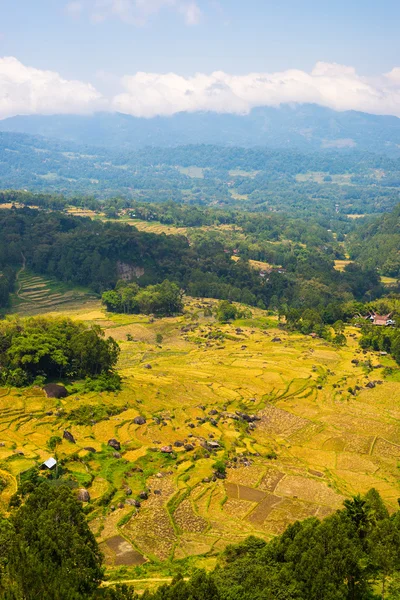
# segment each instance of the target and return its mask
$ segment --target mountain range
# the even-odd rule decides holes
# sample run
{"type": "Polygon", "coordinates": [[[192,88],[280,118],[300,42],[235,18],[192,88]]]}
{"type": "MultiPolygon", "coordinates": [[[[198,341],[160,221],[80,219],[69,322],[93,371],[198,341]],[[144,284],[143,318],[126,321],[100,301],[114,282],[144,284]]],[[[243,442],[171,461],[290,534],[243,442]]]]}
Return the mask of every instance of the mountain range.
{"type": "Polygon", "coordinates": [[[283,105],[277,108],[271,107],[255,108],[247,115],[220,114],[208,112],[179,113],[169,117],[139,118],[119,113],[96,113],[88,116],[70,115],[41,115],[17,116],[0,121],[0,131],[39,135],[63,141],[95,146],[124,149],[136,149],[148,146],[176,146],[190,144],[212,144],[247,147],[258,146],[306,151],[333,149],[347,150],[355,149],[400,156],[400,119],[393,116],[381,116],[353,111],[339,112],[313,104],[283,105]]]}

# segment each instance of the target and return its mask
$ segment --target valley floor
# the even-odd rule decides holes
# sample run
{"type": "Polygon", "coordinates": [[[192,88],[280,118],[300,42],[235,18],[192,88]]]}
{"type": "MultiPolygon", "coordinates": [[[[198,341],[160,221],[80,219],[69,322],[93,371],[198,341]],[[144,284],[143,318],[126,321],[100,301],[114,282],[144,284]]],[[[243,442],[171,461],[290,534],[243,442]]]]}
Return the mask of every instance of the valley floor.
{"type": "Polygon", "coordinates": [[[383,377],[383,367],[392,364],[390,358],[374,353],[363,353],[358,346],[358,329],[346,329],[347,346],[338,349],[325,341],[283,331],[275,318],[253,308],[253,318],[221,326],[203,312],[216,302],[187,299],[184,316],[153,320],[141,315],[111,315],[93,301],[89,308],[67,312],[71,317],[98,324],[122,345],[118,369],[124,380],[121,393],[73,395],[63,400],[47,399],[40,389],[0,389],[0,475],[5,485],[0,497],[3,510],[16,487],[19,474],[49,457],[48,440],[66,429],[74,435],[76,445],[64,440],[57,450],[57,459],[63,463],[63,470],[89,491],[94,510],[89,513],[90,522],[105,555],[111,576],[168,577],[168,561],[182,561],[181,565],[214,566],[217,555],[227,544],[240,541],[251,534],[267,538],[282,532],[290,522],[311,516],[324,517],[339,508],[346,497],[376,487],[391,510],[397,509],[400,492],[398,465],[400,454],[400,382],[383,377]],[[227,463],[226,479],[212,480],[217,460],[227,463]],[[137,508],[130,502],[146,489],[149,497],[137,508]],[[75,411],[87,407],[85,424],[78,424],[75,411]],[[253,429],[237,412],[258,417],[253,429]],[[118,453],[106,444],[111,437],[122,443],[118,453]],[[133,422],[139,414],[147,421],[141,425],[133,422]],[[219,443],[215,450],[207,446],[210,441],[219,443]],[[156,334],[164,336],[161,344],[156,344],[156,334]],[[172,445],[173,454],[160,450],[172,445]]]}

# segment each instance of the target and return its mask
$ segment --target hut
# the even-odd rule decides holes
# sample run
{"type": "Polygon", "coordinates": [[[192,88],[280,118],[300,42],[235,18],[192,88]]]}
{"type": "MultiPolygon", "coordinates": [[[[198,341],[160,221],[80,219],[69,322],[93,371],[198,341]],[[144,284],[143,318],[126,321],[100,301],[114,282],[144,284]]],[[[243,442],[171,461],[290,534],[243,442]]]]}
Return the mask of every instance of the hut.
{"type": "Polygon", "coordinates": [[[54,398],[58,399],[67,397],[68,393],[65,387],[61,385],[52,383],[51,383],[44,385],[43,390],[48,398],[54,398]]]}
{"type": "Polygon", "coordinates": [[[57,462],[55,458],[51,457],[44,462],[43,462],[40,468],[43,470],[47,469],[50,470],[54,469],[55,466],[56,468],[57,462]]]}

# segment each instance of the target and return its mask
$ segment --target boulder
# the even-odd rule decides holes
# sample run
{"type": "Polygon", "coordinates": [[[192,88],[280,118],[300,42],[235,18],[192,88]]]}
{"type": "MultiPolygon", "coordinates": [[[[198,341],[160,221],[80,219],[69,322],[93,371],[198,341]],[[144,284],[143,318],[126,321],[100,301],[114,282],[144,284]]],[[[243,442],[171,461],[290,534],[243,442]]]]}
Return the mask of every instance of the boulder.
{"type": "Polygon", "coordinates": [[[210,449],[219,449],[220,447],[220,446],[219,442],[215,441],[208,441],[207,444],[210,449]]]}
{"type": "Polygon", "coordinates": [[[127,496],[133,495],[132,494],[132,490],[130,488],[126,488],[125,492],[127,496]]]}
{"type": "Polygon", "coordinates": [[[121,445],[119,441],[118,441],[114,438],[113,438],[108,441],[108,446],[109,446],[113,448],[117,451],[118,451],[121,449],[121,445]]]}
{"type": "Polygon", "coordinates": [[[63,438],[70,442],[71,443],[75,444],[76,442],[74,437],[69,431],[65,430],[64,430],[63,434],[63,438]]]}
{"type": "Polygon", "coordinates": [[[43,390],[48,398],[54,398],[58,399],[67,397],[68,393],[65,387],[64,386],[52,383],[51,383],[44,385],[43,390]]]}
{"type": "Polygon", "coordinates": [[[194,446],[191,444],[185,444],[185,446],[184,447],[187,452],[192,451],[194,450],[194,446]]]}
{"type": "Polygon", "coordinates": [[[119,459],[122,458],[121,454],[119,452],[115,452],[114,451],[113,456],[115,459],[119,459]]]}
{"type": "Polygon", "coordinates": [[[142,416],[138,416],[133,419],[133,423],[138,425],[142,425],[146,423],[146,419],[142,416]]]}
{"type": "Polygon", "coordinates": [[[90,495],[88,491],[84,488],[82,488],[78,490],[77,499],[82,502],[89,502],[90,500],[90,495]]]}
{"type": "Polygon", "coordinates": [[[144,491],[140,493],[139,496],[142,500],[147,500],[148,498],[148,493],[145,491],[144,491]]]}
{"type": "Polygon", "coordinates": [[[184,443],[180,441],[175,441],[174,443],[174,447],[183,447],[184,445],[184,443]]]}
{"type": "Polygon", "coordinates": [[[147,364],[143,366],[145,367],[143,368],[148,369],[152,369],[152,366],[149,364],[147,364]]]}
{"type": "Polygon", "coordinates": [[[160,450],[163,453],[171,454],[173,451],[172,446],[168,445],[166,446],[162,446],[160,450]]]}
{"type": "Polygon", "coordinates": [[[85,447],[84,450],[85,450],[92,453],[96,453],[96,449],[92,447],[85,447]]]}

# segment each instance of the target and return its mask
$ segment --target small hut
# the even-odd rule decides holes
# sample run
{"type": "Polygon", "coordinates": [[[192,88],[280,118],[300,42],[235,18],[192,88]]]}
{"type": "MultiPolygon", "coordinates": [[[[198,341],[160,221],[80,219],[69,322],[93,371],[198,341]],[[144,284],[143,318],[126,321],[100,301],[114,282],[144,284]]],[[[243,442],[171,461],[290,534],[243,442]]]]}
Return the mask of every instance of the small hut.
{"type": "Polygon", "coordinates": [[[43,470],[48,469],[48,470],[52,470],[56,467],[57,463],[56,459],[55,459],[52,457],[51,457],[45,461],[41,466],[40,468],[43,470]]]}
{"type": "Polygon", "coordinates": [[[45,393],[48,398],[54,398],[58,399],[67,397],[68,393],[65,387],[61,385],[52,383],[51,383],[44,385],[43,389],[45,393]]]}

